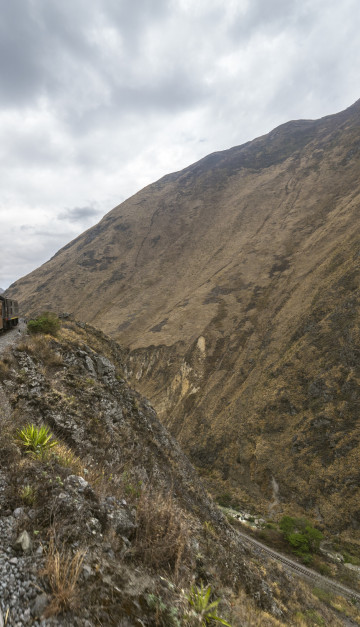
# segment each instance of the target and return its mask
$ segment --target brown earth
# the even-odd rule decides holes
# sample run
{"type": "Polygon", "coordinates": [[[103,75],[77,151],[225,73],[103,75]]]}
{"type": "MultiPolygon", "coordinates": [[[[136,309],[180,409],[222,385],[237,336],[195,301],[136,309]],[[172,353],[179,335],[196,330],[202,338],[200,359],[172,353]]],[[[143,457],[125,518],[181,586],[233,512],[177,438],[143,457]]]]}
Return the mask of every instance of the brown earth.
{"type": "Polygon", "coordinates": [[[13,285],[8,293],[21,301],[23,309],[32,313],[45,309],[72,312],[78,317],[100,327],[129,349],[127,368],[132,383],[152,401],[165,425],[171,430],[216,494],[230,493],[233,499],[278,515],[284,511],[311,515],[335,530],[360,537],[359,481],[359,288],[360,100],[344,112],[315,121],[303,120],[288,123],[245,145],[211,155],[180,172],[166,176],[111,211],[97,225],[59,251],[51,261],[13,285]]]}

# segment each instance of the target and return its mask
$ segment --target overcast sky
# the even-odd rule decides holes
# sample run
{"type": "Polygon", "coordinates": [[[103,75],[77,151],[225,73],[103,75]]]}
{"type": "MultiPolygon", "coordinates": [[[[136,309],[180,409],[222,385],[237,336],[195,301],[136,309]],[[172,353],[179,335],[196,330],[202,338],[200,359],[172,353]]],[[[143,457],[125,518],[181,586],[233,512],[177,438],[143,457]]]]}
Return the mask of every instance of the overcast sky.
{"type": "Polygon", "coordinates": [[[291,119],[320,117],[344,109],[360,98],[360,6],[357,0],[141,0],[0,0],[0,153],[1,157],[0,214],[1,250],[0,285],[3,289],[50,258],[60,247],[97,222],[107,211],[162,175],[182,168],[210,153],[244,143],[291,119]]]}

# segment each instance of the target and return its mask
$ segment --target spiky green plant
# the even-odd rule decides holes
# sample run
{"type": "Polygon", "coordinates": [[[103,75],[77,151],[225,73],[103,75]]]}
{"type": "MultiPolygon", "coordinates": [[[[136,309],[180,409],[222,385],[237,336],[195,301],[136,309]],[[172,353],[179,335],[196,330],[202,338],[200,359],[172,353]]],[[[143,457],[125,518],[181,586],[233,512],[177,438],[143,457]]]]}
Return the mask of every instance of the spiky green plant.
{"type": "Polygon", "coordinates": [[[44,459],[49,454],[50,450],[59,443],[51,438],[53,438],[53,434],[49,432],[49,428],[45,426],[38,427],[33,424],[28,424],[17,432],[17,436],[22,445],[26,448],[28,453],[37,458],[44,459]]]}
{"type": "Polygon", "coordinates": [[[231,627],[229,623],[216,614],[218,603],[219,605],[220,599],[210,602],[211,592],[211,587],[209,586],[205,589],[202,582],[200,588],[194,585],[191,588],[190,593],[187,597],[188,602],[193,609],[192,616],[201,627],[205,627],[214,621],[226,626],[231,627]]]}
{"type": "Polygon", "coordinates": [[[33,505],[36,499],[36,489],[32,486],[28,484],[25,484],[20,491],[20,496],[23,501],[28,505],[33,505]]]}

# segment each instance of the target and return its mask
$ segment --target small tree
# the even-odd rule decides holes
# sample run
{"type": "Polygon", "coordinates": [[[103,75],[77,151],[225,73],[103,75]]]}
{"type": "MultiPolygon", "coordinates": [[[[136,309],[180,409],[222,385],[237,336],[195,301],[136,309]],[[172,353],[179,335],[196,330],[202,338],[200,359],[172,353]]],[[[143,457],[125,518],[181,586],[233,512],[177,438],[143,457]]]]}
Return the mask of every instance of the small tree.
{"type": "Polygon", "coordinates": [[[316,553],[319,549],[321,540],[323,539],[323,535],[321,531],[315,528],[310,525],[305,526],[305,531],[311,550],[316,553]]]}
{"type": "Polygon", "coordinates": [[[300,518],[293,518],[289,516],[284,516],[281,520],[279,526],[283,533],[285,538],[289,543],[296,554],[302,557],[308,555],[312,552],[317,552],[319,548],[323,535],[320,531],[312,526],[306,519],[300,518]]]}

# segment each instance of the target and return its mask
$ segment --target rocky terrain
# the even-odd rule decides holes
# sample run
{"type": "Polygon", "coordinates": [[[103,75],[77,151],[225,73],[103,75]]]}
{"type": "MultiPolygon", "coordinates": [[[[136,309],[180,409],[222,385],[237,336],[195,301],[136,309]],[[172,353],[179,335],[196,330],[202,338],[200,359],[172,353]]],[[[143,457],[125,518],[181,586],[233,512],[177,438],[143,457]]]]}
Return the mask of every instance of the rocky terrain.
{"type": "Polygon", "coordinates": [[[344,112],[318,120],[302,120],[286,124],[249,143],[214,154],[145,188],[106,215],[100,223],[60,250],[51,261],[10,287],[9,295],[20,299],[24,311],[36,313],[44,309],[72,312],[118,339],[128,351],[123,365],[131,384],[151,400],[161,419],[202,474],[208,488],[220,499],[229,494],[233,502],[278,517],[284,513],[305,514],[345,537],[360,542],[359,479],[360,444],[359,421],[359,284],[360,100],[344,112]]]}
{"type": "Polygon", "coordinates": [[[0,349],[0,543],[0,623],[8,625],[61,626],[130,625],[200,625],[202,618],[189,603],[192,585],[211,587],[212,598],[221,600],[216,612],[233,625],[269,625],[356,624],[358,609],[349,602],[335,597],[320,600],[309,588],[264,557],[260,558],[246,546],[209,497],[190,463],[158,420],[155,412],[147,401],[129,388],[123,377],[124,353],[116,343],[87,325],[65,319],[56,337],[41,334],[30,336],[12,331],[13,343],[0,349]],[[20,434],[28,425],[48,427],[53,445],[26,450],[20,434]]]}

